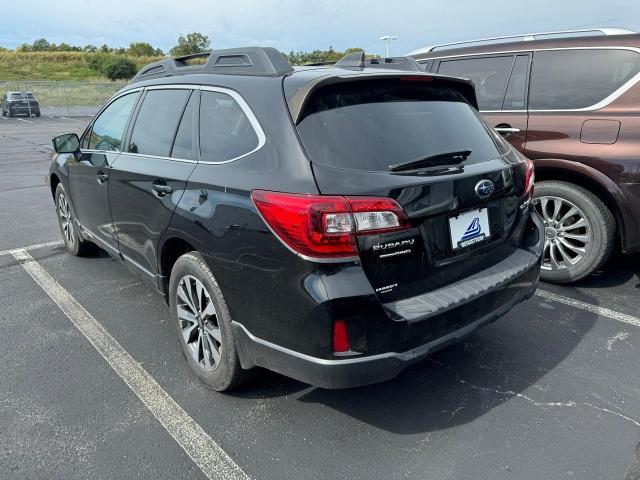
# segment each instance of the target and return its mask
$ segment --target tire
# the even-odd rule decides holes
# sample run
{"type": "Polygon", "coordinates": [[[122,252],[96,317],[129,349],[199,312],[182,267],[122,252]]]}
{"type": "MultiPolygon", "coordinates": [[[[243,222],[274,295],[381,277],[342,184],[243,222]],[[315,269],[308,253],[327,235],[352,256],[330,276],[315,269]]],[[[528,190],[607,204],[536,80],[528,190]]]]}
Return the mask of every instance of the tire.
{"type": "Polygon", "coordinates": [[[58,221],[62,236],[66,246],[70,253],[76,256],[87,256],[95,254],[97,250],[97,245],[85,240],[80,237],[78,228],[69,201],[67,194],[62,185],[58,184],[55,194],[55,204],[58,221]]]}
{"type": "Polygon", "coordinates": [[[544,281],[561,284],[574,282],[587,276],[603,265],[609,258],[614,248],[616,228],[615,219],[611,211],[597,196],[580,186],[567,182],[553,180],[536,183],[534,196],[536,209],[545,223],[545,246],[541,277],[544,281]]]}
{"type": "Polygon", "coordinates": [[[180,256],[171,270],[169,290],[171,317],[179,344],[188,366],[204,384],[217,391],[226,391],[238,386],[246,380],[249,372],[241,368],[231,324],[231,317],[219,286],[211,271],[199,253],[191,252],[180,256]],[[202,302],[198,304],[197,293],[199,288],[202,302]]]}
{"type": "Polygon", "coordinates": [[[13,117],[14,115],[11,109],[9,108],[7,112],[7,116],[9,117],[13,117]]]}
{"type": "Polygon", "coordinates": [[[42,112],[38,111],[35,113],[35,117],[41,117],[41,113],[42,112]]]}

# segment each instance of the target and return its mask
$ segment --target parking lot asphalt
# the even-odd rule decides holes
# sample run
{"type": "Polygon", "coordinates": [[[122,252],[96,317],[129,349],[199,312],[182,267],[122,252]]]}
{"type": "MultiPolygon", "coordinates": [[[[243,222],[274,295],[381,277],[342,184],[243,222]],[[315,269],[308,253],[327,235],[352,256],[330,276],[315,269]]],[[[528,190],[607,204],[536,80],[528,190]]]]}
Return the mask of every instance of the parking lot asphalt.
{"type": "Polygon", "coordinates": [[[393,381],[339,392],[320,389],[271,373],[261,371],[252,382],[226,395],[207,390],[187,369],[170,324],[168,310],[152,289],[104,254],[91,258],[72,257],[62,247],[51,194],[44,181],[51,157],[50,138],[57,134],[82,130],[89,118],[0,119],[0,436],[0,479],[168,478],[230,478],[246,476],[257,479],[432,479],[640,479],[640,257],[616,255],[600,272],[573,286],[541,285],[539,294],[471,337],[410,368],[393,381]]]}

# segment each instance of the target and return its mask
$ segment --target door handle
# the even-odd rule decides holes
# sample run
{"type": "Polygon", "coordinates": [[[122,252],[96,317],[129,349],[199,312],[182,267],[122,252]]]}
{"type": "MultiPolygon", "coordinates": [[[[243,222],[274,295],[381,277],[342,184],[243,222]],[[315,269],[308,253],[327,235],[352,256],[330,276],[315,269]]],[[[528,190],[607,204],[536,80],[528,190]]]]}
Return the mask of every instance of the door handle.
{"type": "Polygon", "coordinates": [[[164,183],[163,181],[162,183],[158,182],[154,182],[152,185],[152,189],[156,194],[159,197],[163,197],[168,194],[172,194],[172,188],[164,183]]]}
{"type": "Polygon", "coordinates": [[[96,175],[96,180],[98,184],[104,184],[108,179],[108,175],[101,172],[96,175]]]}
{"type": "Polygon", "coordinates": [[[507,126],[496,126],[495,129],[498,133],[504,136],[507,136],[513,134],[520,133],[521,130],[518,128],[507,126]]]}

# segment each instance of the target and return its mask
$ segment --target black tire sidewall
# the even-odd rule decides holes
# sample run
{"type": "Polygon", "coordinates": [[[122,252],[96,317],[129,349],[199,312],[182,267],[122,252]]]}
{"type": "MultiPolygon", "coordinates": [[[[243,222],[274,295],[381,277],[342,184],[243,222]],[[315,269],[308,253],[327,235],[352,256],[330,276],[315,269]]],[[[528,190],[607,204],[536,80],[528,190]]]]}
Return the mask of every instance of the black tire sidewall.
{"type": "Polygon", "coordinates": [[[168,291],[171,314],[171,320],[173,324],[177,339],[184,357],[189,367],[203,383],[215,390],[221,391],[226,390],[235,385],[241,369],[237,355],[233,335],[230,315],[218,284],[209,268],[200,254],[196,252],[191,252],[181,256],[176,262],[172,268],[168,291]],[[194,360],[183,339],[176,308],[177,290],[179,282],[186,275],[190,275],[201,281],[207,290],[214,304],[222,339],[220,364],[212,371],[207,370],[194,360]]]}
{"type": "Polygon", "coordinates": [[[593,272],[607,260],[612,250],[614,235],[613,217],[604,204],[595,196],[580,186],[566,182],[556,181],[543,181],[536,184],[534,198],[549,196],[565,199],[574,204],[582,213],[590,226],[592,238],[586,256],[576,265],[563,270],[552,271],[546,270],[541,270],[541,279],[558,283],[567,283],[581,279],[593,272]]]}

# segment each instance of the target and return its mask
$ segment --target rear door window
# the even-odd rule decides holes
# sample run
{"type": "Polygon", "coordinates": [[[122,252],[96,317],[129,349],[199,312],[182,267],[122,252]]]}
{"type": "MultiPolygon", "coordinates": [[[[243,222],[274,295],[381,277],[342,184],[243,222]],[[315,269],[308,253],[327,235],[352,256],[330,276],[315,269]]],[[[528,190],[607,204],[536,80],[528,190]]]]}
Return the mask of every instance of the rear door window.
{"type": "Polygon", "coordinates": [[[629,50],[607,49],[588,49],[582,50],[568,49],[570,50],[540,51],[535,53],[533,63],[530,91],[530,110],[559,110],[585,108],[596,104],[604,99],[640,72],[640,54],[629,50]]]}
{"type": "Polygon", "coordinates": [[[136,119],[129,142],[128,151],[133,153],[156,156],[169,157],[175,134],[187,101],[191,91],[187,89],[168,89],[166,90],[149,90],[144,98],[136,119]]]}
{"type": "Polygon", "coordinates": [[[190,97],[181,119],[176,135],[170,155],[172,158],[196,160],[193,141],[194,135],[194,116],[196,115],[198,106],[198,93],[194,91],[190,97]]]}
{"type": "Polygon", "coordinates": [[[201,160],[211,162],[222,162],[231,160],[250,153],[259,146],[259,138],[249,119],[238,102],[231,96],[222,92],[202,91],[200,110],[200,140],[201,160]]]}
{"type": "Polygon", "coordinates": [[[518,55],[513,65],[502,107],[503,110],[521,110],[525,109],[529,59],[529,55],[518,55]]]}
{"type": "Polygon", "coordinates": [[[480,110],[500,110],[501,108],[507,82],[513,62],[513,55],[503,56],[446,60],[441,61],[437,73],[451,76],[469,78],[474,82],[477,97],[480,110]]]}
{"type": "Polygon", "coordinates": [[[92,127],[88,142],[88,148],[96,150],[116,151],[120,151],[125,128],[139,94],[137,92],[121,96],[110,104],[95,120],[92,127]]]}
{"type": "Polygon", "coordinates": [[[500,138],[489,133],[486,125],[476,110],[467,103],[463,96],[454,89],[446,86],[432,86],[425,82],[390,80],[364,80],[330,85],[319,89],[305,105],[302,118],[297,127],[304,146],[313,162],[340,168],[370,171],[389,171],[389,165],[412,161],[437,154],[468,149],[472,152],[464,163],[472,163],[498,157],[508,148],[500,138]]]}

